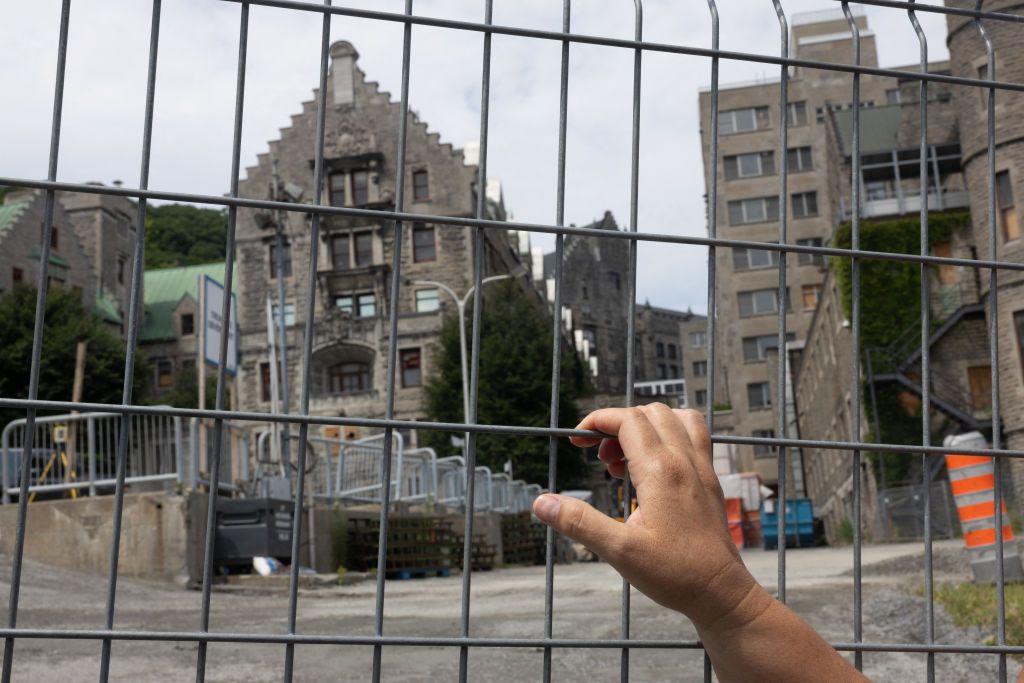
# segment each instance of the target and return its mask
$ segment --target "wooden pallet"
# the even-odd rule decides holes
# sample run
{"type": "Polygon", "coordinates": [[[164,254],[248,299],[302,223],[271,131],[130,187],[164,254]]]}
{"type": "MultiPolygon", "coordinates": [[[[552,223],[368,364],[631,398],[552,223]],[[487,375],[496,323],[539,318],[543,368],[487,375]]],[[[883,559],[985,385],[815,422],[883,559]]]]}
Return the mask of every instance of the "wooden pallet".
{"type": "Polygon", "coordinates": [[[529,512],[513,514],[502,515],[502,538],[503,560],[506,565],[535,565],[544,563],[546,551],[546,528],[541,524],[532,521],[532,517],[529,512]]]}

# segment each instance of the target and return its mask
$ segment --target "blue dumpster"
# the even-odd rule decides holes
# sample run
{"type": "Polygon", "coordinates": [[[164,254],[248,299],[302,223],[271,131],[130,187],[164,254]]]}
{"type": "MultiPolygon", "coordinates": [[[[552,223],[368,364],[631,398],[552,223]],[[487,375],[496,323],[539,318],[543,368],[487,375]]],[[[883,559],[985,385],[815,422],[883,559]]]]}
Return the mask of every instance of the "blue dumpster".
{"type": "MultiPolygon", "coordinates": [[[[812,504],[809,498],[799,498],[785,501],[785,534],[787,547],[813,546],[815,541],[812,504]]],[[[760,513],[763,541],[764,550],[776,549],[778,541],[778,503],[773,499],[767,499],[761,503],[760,513]]]]}

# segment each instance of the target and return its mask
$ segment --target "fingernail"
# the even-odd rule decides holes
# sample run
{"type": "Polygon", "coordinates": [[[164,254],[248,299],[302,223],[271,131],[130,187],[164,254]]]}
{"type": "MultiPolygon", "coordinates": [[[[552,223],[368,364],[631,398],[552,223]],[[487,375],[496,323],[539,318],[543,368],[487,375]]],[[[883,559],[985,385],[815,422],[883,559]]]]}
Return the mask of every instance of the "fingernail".
{"type": "Polygon", "coordinates": [[[557,519],[557,515],[561,505],[560,499],[552,495],[542,495],[535,500],[533,506],[534,513],[540,520],[546,524],[551,524],[557,519]]]}

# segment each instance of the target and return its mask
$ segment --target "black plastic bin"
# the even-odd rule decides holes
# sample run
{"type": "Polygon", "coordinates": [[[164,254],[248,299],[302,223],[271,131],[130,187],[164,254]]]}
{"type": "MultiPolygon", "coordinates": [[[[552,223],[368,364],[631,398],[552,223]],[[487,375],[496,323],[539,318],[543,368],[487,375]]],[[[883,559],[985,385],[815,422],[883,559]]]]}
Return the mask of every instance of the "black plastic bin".
{"type": "Polygon", "coordinates": [[[264,498],[252,499],[221,499],[217,504],[215,563],[222,566],[251,564],[253,557],[270,556],[287,563],[291,560],[293,501],[264,498]]]}

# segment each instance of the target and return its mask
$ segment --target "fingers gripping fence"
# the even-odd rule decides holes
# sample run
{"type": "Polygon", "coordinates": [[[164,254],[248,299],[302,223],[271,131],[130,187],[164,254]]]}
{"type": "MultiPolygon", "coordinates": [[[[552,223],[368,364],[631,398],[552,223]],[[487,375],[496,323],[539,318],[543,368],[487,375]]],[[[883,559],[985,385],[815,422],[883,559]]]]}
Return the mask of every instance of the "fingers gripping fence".
{"type": "MultiPolygon", "coordinates": [[[[999,423],[998,271],[1024,271],[1024,263],[1000,260],[996,232],[996,92],[1024,92],[1024,84],[996,80],[996,54],[985,25],[1023,23],[1024,16],[984,10],[981,0],[973,8],[918,5],[912,0],[839,1],[854,44],[849,63],[791,58],[785,3],[772,0],[782,38],[778,56],[721,50],[716,0],[707,0],[712,30],[710,48],[644,41],[642,0],[635,0],[634,38],[618,39],[572,32],[570,0],[564,0],[560,32],[493,24],[493,0],[481,0],[483,21],[460,21],[416,15],[410,0],[401,14],[293,0],[207,0],[239,5],[239,38],[230,185],[227,196],[187,194],[148,188],[148,181],[162,0],[152,0],[141,170],[137,188],[107,187],[56,181],[72,0],[62,0],[47,179],[0,177],[0,185],[43,189],[46,201],[27,398],[0,397],[0,406],[26,410],[19,438],[8,450],[21,464],[10,465],[5,431],[4,493],[29,491],[39,449],[46,448],[39,410],[114,415],[119,422],[114,470],[95,475],[114,488],[113,528],[104,629],[91,630],[18,628],[28,496],[19,495],[1,680],[11,681],[17,639],[86,639],[100,642],[101,681],[109,677],[112,641],[176,641],[197,643],[196,678],[204,681],[209,642],[284,644],[283,678],[292,680],[295,645],[360,645],[373,648],[372,680],[380,680],[383,646],[429,646],[459,648],[459,680],[466,680],[472,647],[540,648],[544,680],[550,680],[553,648],[621,649],[621,680],[629,679],[631,649],[701,649],[699,641],[630,639],[630,587],[623,583],[620,638],[601,640],[557,637],[553,630],[554,535],[547,531],[544,633],[534,638],[473,638],[470,621],[473,511],[479,509],[524,509],[540,489],[493,473],[476,462],[477,437],[483,433],[549,438],[548,489],[555,490],[558,439],[595,434],[558,427],[559,321],[555,315],[549,427],[481,424],[478,417],[484,235],[486,230],[518,230],[555,235],[554,311],[561,310],[565,236],[628,240],[629,253],[626,403],[633,401],[637,246],[640,241],[708,247],[708,421],[715,443],[774,448],[778,454],[779,498],[786,498],[788,449],[819,448],[850,452],[853,475],[853,641],[833,643],[837,649],[853,652],[858,668],[864,652],[911,652],[925,654],[927,680],[934,680],[937,652],[998,655],[1000,679],[1006,679],[1006,655],[1024,655],[1024,647],[1006,645],[1003,563],[996,562],[997,638],[993,645],[935,644],[929,486],[924,486],[926,635],[923,643],[863,642],[861,554],[861,452],[917,454],[924,460],[949,453],[1024,459],[1024,451],[1003,448],[999,428],[993,430],[992,449],[943,448],[930,444],[929,267],[958,266],[989,272],[988,309],[993,425],[999,423]],[[314,496],[373,500],[381,504],[378,566],[385,566],[389,506],[394,500],[432,495],[440,502],[464,501],[465,519],[460,629],[458,637],[387,636],[384,632],[384,571],[377,574],[374,635],[304,635],[297,632],[298,563],[293,563],[289,580],[287,632],[281,634],[209,631],[217,486],[210,490],[198,629],[184,632],[158,632],[115,628],[114,619],[125,481],[141,471],[130,438],[132,420],[212,420],[214,431],[210,481],[218,481],[226,419],[297,426],[295,500],[302,502],[308,475],[314,496]],[[237,209],[255,208],[309,215],[311,241],[316,244],[323,216],[369,217],[394,223],[387,357],[387,401],[384,419],[309,415],[314,296],[306,297],[299,412],[274,415],[224,409],[228,334],[221,337],[215,409],[199,410],[133,405],[131,380],[140,322],[146,202],[152,198],[227,207],[225,288],[231,291],[237,209]],[[921,271],[921,353],[923,422],[920,445],[871,444],[860,441],[860,395],[853,390],[854,440],[831,441],[791,438],[781,409],[773,439],[714,433],[716,342],[716,249],[762,249],[779,254],[777,302],[786,301],[786,253],[850,259],[852,276],[852,386],[860,385],[861,306],[860,269],[864,259],[917,264],[921,271]],[[478,192],[474,217],[447,217],[405,211],[406,130],[413,27],[431,27],[477,34],[482,39],[480,145],[477,187],[486,187],[492,36],[504,34],[561,44],[556,211],[550,225],[487,219],[484,192],[478,192]],[[779,105],[786,110],[791,69],[816,69],[852,75],[852,238],[850,248],[789,243],[787,230],[788,118],[780,115],[778,242],[770,243],[723,238],[718,236],[719,68],[722,59],[772,65],[780,69],[779,105]],[[929,253],[929,201],[920,201],[921,248],[918,255],[861,250],[861,76],[897,78],[919,83],[920,196],[928,197],[928,86],[933,83],[979,88],[987,98],[987,258],[973,259],[935,256],[929,253]],[[57,190],[121,196],[139,200],[137,248],[133,258],[123,394],[121,405],[38,400],[51,225],[57,190]],[[473,279],[478,299],[473,309],[469,401],[465,423],[413,422],[395,419],[395,369],[402,233],[415,220],[450,230],[472,230],[474,245],[473,279]],[[245,86],[249,9],[254,5],[321,14],[322,28],[313,171],[315,192],[311,204],[239,198],[238,183],[245,86]],[[395,210],[373,210],[322,204],[326,96],[330,26],[334,17],[366,19],[403,25],[395,210]],[[640,78],[644,52],[708,58],[711,83],[711,138],[708,236],[700,237],[640,230],[638,224],[640,132],[640,78]],[[572,45],[598,45],[632,51],[634,59],[629,229],[622,232],[565,226],[567,106],[572,45]],[[904,12],[920,43],[920,71],[861,66],[860,35],[850,4],[904,12]],[[967,18],[986,48],[986,79],[928,72],[927,44],[917,16],[920,11],[967,18]],[[432,452],[403,450],[398,429],[457,431],[466,434],[466,458],[436,458],[432,452]],[[383,430],[379,443],[345,445],[310,436],[310,426],[366,426],[383,430]]],[[[995,529],[1002,529],[1002,468],[995,467],[995,529]]],[[[786,600],[786,547],[778,543],[778,596],[786,600]]],[[[779,354],[776,406],[785,406],[786,353],[779,354]]],[[[317,284],[317,249],[312,249],[307,271],[307,292],[317,284]]],[[[777,345],[786,348],[785,305],[779,304],[777,345]]],[[[297,557],[301,539],[301,515],[293,516],[293,557],[297,557]]],[[[631,492],[627,472],[621,514],[629,517],[631,492]]],[[[778,514],[778,538],[785,539],[786,514],[778,514]]],[[[996,533],[996,553],[1003,556],[1002,533],[996,533]]],[[[705,655],[704,678],[710,680],[710,663],[705,655]]],[[[228,296],[221,317],[228,320],[228,296]]]]}

